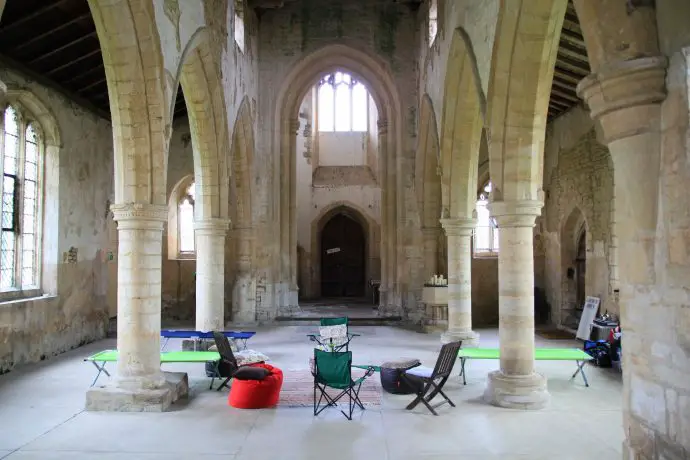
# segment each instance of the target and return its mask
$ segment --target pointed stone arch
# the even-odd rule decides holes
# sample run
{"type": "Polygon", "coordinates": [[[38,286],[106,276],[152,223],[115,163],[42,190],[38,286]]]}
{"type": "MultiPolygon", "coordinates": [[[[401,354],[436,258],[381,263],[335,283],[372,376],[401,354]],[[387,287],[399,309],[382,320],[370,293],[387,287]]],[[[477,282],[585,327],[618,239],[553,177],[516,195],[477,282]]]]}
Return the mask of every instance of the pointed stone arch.
{"type": "Polygon", "coordinates": [[[453,34],[445,80],[444,99],[444,106],[442,111],[441,160],[443,195],[443,217],[448,218],[471,218],[475,207],[479,152],[481,140],[485,102],[479,79],[476,60],[468,34],[459,27],[453,34]]]}
{"type": "Polygon", "coordinates": [[[213,53],[205,34],[198,34],[190,43],[196,45],[184,54],[179,77],[188,111],[188,115],[193,148],[195,179],[197,191],[197,205],[195,213],[197,220],[228,219],[228,179],[229,171],[227,163],[228,127],[226,116],[224,92],[219,64],[213,53]]]}
{"type": "Polygon", "coordinates": [[[253,225],[252,208],[252,178],[254,155],[254,137],[252,116],[248,97],[244,97],[240,105],[232,134],[231,161],[231,183],[235,191],[234,196],[236,200],[236,208],[233,214],[233,227],[251,229],[253,225]]]}
{"type": "Polygon", "coordinates": [[[500,6],[493,50],[488,94],[486,123],[488,131],[491,176],[494,186],[493,201],[542,200],[543,151],[549,99],[560,35],[568,0],[541,2],[530,0],[503,0],[500,6]]]}
{"type": "MultiPolygon", "coordinates": [[[[390,291],[388,295],[382,295],[381,304],[399,308],[403,302],[398,287],[402,284],[398,270],[397,186],[397,148],[402,145],[401,127],[403,113],[394,79],[388,65],[376,56],[351,46],[336,44],[322,47],[298,61],[288,73],[278,95],[275,110],[276,136],[273,143],[280,151],[280,163],[274,170],[274,198],[280,205],[280,219],[276,229],[280,258],[275,275],[279,281],[277,295],[279,303],[286,307],[297,306],[297,234],[296,211],[296,152],[295,136],[298,125],[299,104],[321,74],[343,69],[364,83],[376,105],[379,116],[379,145],[382,183],[382,232],[385,236],[385,245],[382,249],[382,293],[390,291]]],[[[386,315],[386,308],[380,308],[379,313],[386,315]]]]}
{"type": "Polygon", "coordinates": [[[160,214],[164,214],[167,200],[166,185],[168,147],[171,130],[170,106],[172,102],[166,89],[167,79],[155,16],[153,2],[145,0],[122,0],[111,2],[88,0],[101,48],[105,70],[112,118],[115,178],[115,203],[144,203],[160,206],[160,214]]]}
{"type": "Polygon", "coordinates": [[[560,233],[560,244],[561,296],[557,311],[553,318],[558,326],[568,327],[572,329],[577,329],[577,323],[568,322],[568,317],[574,317],[577,306],[577,279],[580,275],[576,261],[578,257],[578,244],[583,233],[585,237],[586,248],[589,248],[591,235],[585,214],[579,206],[573,206],[572,210],[566,215],[568,216],[563,222],[560,233]]]}
{"type": "Polygon", "coordinates": [[[444,265],[445,259],[442,228],[440,223],[442,204],[442,195],[440,157],[438,131],[435,115],[430,97],[426,93],[422,99],[420,112],[419,141],[416,158],[415,186],[417,197],[424,251],[424,280],[435,274],[446,272],[444,265]]]}

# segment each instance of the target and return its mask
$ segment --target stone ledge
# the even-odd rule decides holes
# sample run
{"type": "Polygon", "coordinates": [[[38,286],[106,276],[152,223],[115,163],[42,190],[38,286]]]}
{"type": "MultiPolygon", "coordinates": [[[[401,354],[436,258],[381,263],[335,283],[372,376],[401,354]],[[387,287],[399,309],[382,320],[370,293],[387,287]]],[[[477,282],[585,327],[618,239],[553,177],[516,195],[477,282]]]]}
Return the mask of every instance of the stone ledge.
{"type": "Polygon", "coordinates": [[[90,388],[87,392],[85,410],[90,411],[129,412],[164,412],[169,410],[171,405],[180,399],[188,397],[189,389],[187,373],[164,372],[166,383],[163,388],[155,389],[142,389],[134,390],[119,388],[115,384],[90,388]]]}

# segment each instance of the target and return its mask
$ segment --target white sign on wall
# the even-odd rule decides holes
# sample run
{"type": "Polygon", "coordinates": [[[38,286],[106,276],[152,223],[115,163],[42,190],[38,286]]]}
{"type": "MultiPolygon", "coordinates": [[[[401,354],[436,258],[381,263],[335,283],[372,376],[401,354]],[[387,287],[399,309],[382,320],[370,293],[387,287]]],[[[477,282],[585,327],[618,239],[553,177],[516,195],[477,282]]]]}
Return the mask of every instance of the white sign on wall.
{"type": "Polygon", "coordinates": [[[333,248],[331,249],[326,250],[327,255],[328,254],[333,254],[341,251],[341,248],[333,248]]]}
{"type": "Polygon", "coordinates": [[[597,297],[587,296],[580,320],[579,326],[577,332],[576,337],[582,340],[590,340],[591,326],[596,316],[599,306],[601,300],[597,297]]]}

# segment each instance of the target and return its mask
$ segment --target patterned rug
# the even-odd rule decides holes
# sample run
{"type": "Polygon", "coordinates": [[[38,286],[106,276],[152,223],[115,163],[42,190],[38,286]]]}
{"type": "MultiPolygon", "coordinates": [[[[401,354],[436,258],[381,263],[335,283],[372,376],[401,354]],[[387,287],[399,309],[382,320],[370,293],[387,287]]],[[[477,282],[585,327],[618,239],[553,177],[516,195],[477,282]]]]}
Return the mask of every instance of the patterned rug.
{"type": "MultiPolygon", "coordinates": [[[[285,370],[283,383],[278,404],[279,407],[312,407],[313,403],[313,377],[308,369],[300,369],[298,370],[285,370]]],[[[378,374],[374,373],[364,381],[359,393],[359,397],[362,403],[366,407],[377,407],[381,405],[382,390],[378,374]]],[[[360,369],[353,369],[352,374],[354,379],[358,378],[363,375],[365,371],[360,369]]],[[[334,397],[341,391],[329,388],[327,391],[330,397],[334,397]]],[[[345,396],[339,402],[339,404],[345,402],[347,396],[345,396]]],[[[317,399],[319,394],[317,389],[317,399]]]]}

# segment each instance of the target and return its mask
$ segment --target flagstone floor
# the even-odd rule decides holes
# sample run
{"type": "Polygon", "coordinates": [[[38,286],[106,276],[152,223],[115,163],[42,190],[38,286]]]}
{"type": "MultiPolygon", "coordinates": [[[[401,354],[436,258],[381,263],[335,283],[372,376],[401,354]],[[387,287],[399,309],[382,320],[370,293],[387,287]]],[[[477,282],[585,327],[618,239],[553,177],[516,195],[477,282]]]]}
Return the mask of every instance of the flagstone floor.
{"type": "MultiPolygon", "coordinates": [[[[156,460],[218,459],[339,460],[351,459],[426,460],[476,459],[573,460],[621,458],[623,436],[621,406],[622,385],[619,372],[586,366],[591,387],[586,388],[580,379],[570,380],[576,364],[565,362],[537,362],[537,370],[548,377],[552,401],[547,409],[529,412],[501,409],[485,404],[481,398],[488,372],[498,367],[494,361],[468,363],[468,381],[466,387],[454,376],[445,387],[457,407],[442,406],[436,418],[420,405],[414,412],[403,409],[413,397],[384,394],[381,406],[356,413],[353,421],[347,421],[338,410],[330,409],[314,418],[310,407],[291,407],[253,411],[233,409],[227,405],[227,392],[209,391],[202,365],[168,364],[164,369],[188,372],[192,388],[189,401],[166,413],[96,413],[83,411],[85,394],[95,374],[94,367],[82,359],[97,351],[115,347],[115,340],[110,339],[87,345],[56,357],[0,376],[0,459],[93,459],[106,460],[129,459],[156,460]]],[[[357,328],[362,335],[351,344],[355,362],[366,364],[402,357],[418,357],[428,366],[433,366],[439,347],[439,337],[381,326],[357,328]]],[[[284,369],[307,369],[312,347],[304,335],[313,329],[308,326],[262,328],[249,343],[249,347],[266,353],[275,365],[284,369]]],[[[497,330],[481,330],[481,347],[497,346],[497,330]]],[[[537,346],[578,346],[577,342],[565,340],[546,340],[537,336],[537,346]]],[[[180,347],[171,340],[168,349],[180,347]]]]}

